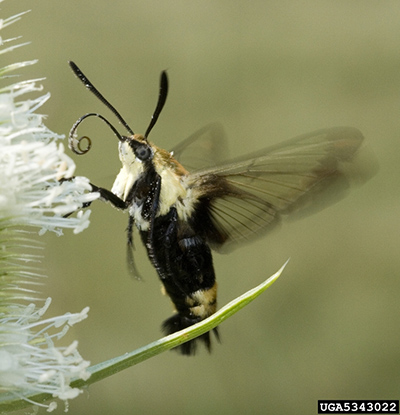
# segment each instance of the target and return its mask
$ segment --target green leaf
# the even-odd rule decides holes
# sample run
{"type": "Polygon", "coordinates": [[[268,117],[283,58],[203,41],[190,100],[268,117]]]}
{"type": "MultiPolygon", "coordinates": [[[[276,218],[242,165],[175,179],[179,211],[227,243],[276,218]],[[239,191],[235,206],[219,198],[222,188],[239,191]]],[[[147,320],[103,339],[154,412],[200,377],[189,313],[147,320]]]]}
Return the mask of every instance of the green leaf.
{"type": "MultiPolygon", "coordinates": [[[[87,369],[91,374],[90,378],[84,381],[80,379],[71,382],[71,387],[82,388],[137,364],[154,356],[171,349],[185,342],[193,339],[211,330],[251,302],[269,287],[273,284],[283,271],[288,261],[275,274],[259,285],[227,304],[214,314],[208,318],[186,329],[180,331],[156,341],[134,351],[98,364],[90,367],[87,369]]],[[[4,395],[0,397],[0,412],[20,409],[29,406],[34,402],[41,403],[54,398],[49,394],[39,394],[25,398],[30,400],[30,403],[24,400],[12,400],[8,397],[4,395]]]]}

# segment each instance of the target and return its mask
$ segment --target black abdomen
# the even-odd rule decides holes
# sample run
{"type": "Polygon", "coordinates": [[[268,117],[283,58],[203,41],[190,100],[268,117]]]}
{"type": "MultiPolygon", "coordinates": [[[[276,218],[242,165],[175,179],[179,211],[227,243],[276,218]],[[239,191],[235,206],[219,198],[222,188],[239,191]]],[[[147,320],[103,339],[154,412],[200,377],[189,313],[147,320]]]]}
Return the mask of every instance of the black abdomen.
{"type": "MultiPolygon", "coordinates": [[[[163,330],[166,334],[170,334],[190,326],[212,315],[216,310],[217,287],[210,248],[201,237],[195,234],[188,223],[178,220],[176,208],[171,208],[170,212],[166,215],[155,219],[153,229],[148,231],[141,231],[141,237],[147,249],[150,260],[156,269],[166,291],[175,306],[177,313],[163,323],[163,330]]],[[[196,347],[196,340],[202,341],[210,351],[211,345],[210,334],[206,333],[195,340],[179,345],[179,351],[183,354],[189,355],[194,354],[196,347]]],[[[218,337],[216,329],[214,334],[218,337]]]]}

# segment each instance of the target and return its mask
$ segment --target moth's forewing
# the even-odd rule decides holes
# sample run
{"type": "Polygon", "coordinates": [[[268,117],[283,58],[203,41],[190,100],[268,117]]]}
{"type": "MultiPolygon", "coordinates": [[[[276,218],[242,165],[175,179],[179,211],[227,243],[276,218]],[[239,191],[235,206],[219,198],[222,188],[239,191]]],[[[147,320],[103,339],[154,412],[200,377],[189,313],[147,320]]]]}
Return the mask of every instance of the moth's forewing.
{"type": "Polygon", "coordinates": [[[223,165],[195,173],[190,178],[190,184],[198,193],[199,200],[205,200],[212,219],[214,229],[209,241],[214,248],[232,248],[236,243],[249,240],[272,229],[280,221],[282,216],[288,216],[309,214],[322,209],[340,199],[345,195],[353,176],[357,175],[360,169],[355,164],[363,139],[361,132],[355,128],[345,127],[338,127],[313,132],[265,149],[249,156],[241,157],[223,165]]]}

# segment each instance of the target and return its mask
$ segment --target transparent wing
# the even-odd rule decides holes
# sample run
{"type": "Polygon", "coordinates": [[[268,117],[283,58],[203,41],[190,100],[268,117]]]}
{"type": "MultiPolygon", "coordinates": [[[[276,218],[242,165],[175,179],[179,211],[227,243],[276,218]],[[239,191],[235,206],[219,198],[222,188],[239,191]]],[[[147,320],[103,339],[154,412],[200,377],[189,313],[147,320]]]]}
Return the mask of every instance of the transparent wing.
{"type": "Polygon", "coordinates": [[[172,151],[174,158],[186,168],[191,171],[195,171],[203,168],[217,165],[228,158],[228,149],[223,128],[220,123],[210,123],[196,132],[174,147],[172,151]]]}
{"type": "MultiPolygon", "coordinates": [[[[190,185],[198,198],[199,223],[203,232],[213,248],[233,247],[235,243],[244,241],[271,229],[280,221],[282,215],[307,215],[323,208],[344,196],[351,180],[361,171],[356,165],[357,154],[363,140],[361,132],[354,128],[338,127],[313,132],[260,151],[255,154],[241,158],[217,167],[197,172],[189,176],[190,185]],[[201,225],[208,216],[210,221],[205,227],[201,225]]],[[[370,176],[373,171],[367,171],[364,176],[370,176]]]]}

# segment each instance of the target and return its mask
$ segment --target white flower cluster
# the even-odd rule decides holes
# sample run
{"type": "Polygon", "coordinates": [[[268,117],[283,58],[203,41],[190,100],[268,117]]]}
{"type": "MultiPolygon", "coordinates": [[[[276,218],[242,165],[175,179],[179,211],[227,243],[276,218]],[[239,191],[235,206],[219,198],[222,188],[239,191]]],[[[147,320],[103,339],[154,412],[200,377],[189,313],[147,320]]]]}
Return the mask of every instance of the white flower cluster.
{"type": "MultiPolygon", "coordinates": [[[[84,204],[97,198],[98,194],[90,192],[91,188],[88,179],[81,177],[72,178],[75,167],[74,162],[64,152],[63,143],[57,143],[57,139],[63,138],[51,132],[42,122],[43,116],[34,112],[49,98],[49,94],[33,99],[18,100],[26,93],[40,91],[41,87],[36,86],[35,81],[18,82],[0,89],[0,210],[2,219],[10,221],[3,225],[29,225],[41,228],[41,233],[50,230],[60,233],[62,228],[73,228],[76,233],[88,227],[90,211],[81,212],[75,217],[63,217],[67,214],[76,211],[84,204]],[[70,179],[65,180],[60,183],[60,179],[70,179]]],[[[18,65],[11,65],[16,69],[35,62],[25,62],[18,65]]],[[[8,71],[9,67],[0,69],[0,77],[8,71]]]]}
{"type": "MultiPolygon", "coordinates": [[[[79,211],[76,215],[71,215],[100,195],[92,192],[88,179],[74,176],[75,164],[64,152],[63,144],[59,141],[62,137],[51,132],[43,123],[43,116],[35,112],[49,98],[49,94],[30,99],[31,94],[35,95],[43,88],[37,85],[38,80],[29,80],[0,86],[0,385],[0,412],[5,408],[11,410],[17,408],[13,403],[23,400],[39,405],[35,398],[41,394],[47,394],[65,401],[78,395],[82,391],[69,385],[73,379],[86,379],[90,376],[87,370],[89,362],[83,360],[77,350],[77,341],[73,342],[70,347],[56,347],[54,341],[62,337],[71,325],[87,317],[88,307],[79,313],[44,319],[43,315],[50,303],[50,298],[41,308],[32,303],[38,300],[35,286],[39,285],[38,276],[29,264],[39,257],[26,253],[34,243],[27,238],[22,228],[30,227],[39,228],[40,235],[48,230],[61,234],[63,228],[72,228],[76,234],[88,226],[90,211],[79,211]]],[[[9,73],[35,63],[31,61],[8,65],[0,70],[0,83],[4,84],[12,78],[8,78],[9,73]]],[[[22,45],[3,47],[15,39],[4,39],[0,37],[0,55],[22,45]]],[[[0,30],[20,19],[21,14],[0,21],[0,30]]],[[[53,403],[44,405],[51,411],[57,405],[53,403]]]]}
{"type": "Polygon", "coordinates": [[[44,306],[39,309],[32,303],[25,307],[15,304],[9,306],[7,312],[0,319],[0,389],[3,402],[18,399],[29,400],[32,404],[44,406],[50,411],[56,408],[56,401],[46,405],[33,401],[28,397],[37,394],[47,393],[54,397],[66,401],[75,397],[82,393],[80,389],[71,387],[70,383],[73,378],[88,379],[90,375],[86,370],[89,365],[88,361],[83,360],[77,349],[77,340],[68,347],[55,347],[53,340],[57,340],[65,334],[69,327],[87,317],[88,307],[78,313],[68,314],[47,319],[41,319],[52,299],[48,298],[44,306]],[[50,334],[51,330],[56,332],[50,334]]]}

